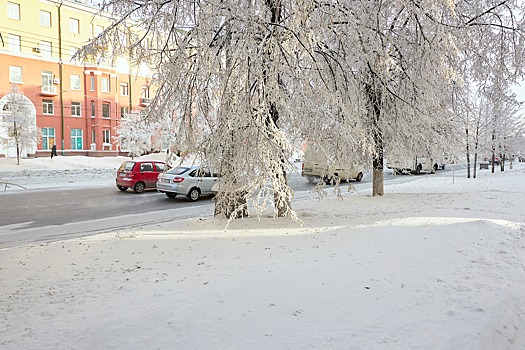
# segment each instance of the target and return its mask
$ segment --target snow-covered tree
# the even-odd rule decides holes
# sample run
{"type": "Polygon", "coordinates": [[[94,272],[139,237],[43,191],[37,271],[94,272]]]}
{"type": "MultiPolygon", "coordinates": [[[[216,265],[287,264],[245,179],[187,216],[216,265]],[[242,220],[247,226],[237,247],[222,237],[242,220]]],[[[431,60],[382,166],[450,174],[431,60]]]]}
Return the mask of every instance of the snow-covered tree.
{"type": "Polygon", "coordinates": [[[36,125],[35,113],[35,109],[30,100],[22,94],[19,93],[17,85],[13,83],[8,99],[3,108],[3,113],[5,116],[4,121],[7,127],[7,137],[0,137],[0,141],[4,147],[12,147],[16,148],[17,164],[19,165],[22,152],[25,149],[35,149],[40,137],[40,132],[36,125]]]}
{"type": "Polygon", "coordinates": [[[129,113],[124,116],[116,130],[116,134],[114,143],[120,145],[121,150],[125,150],[129,152],[129,156],[134,157],[140,156],[148,153],[152,151],[151,140],[151,136],[152,132],[150,127],[150,123],[143,113],[138,110],[129,113]]]}
{"type": "Polygon", "coordinates": [[[183,148],[202,152],[204,162],[221,170],[225,192],[227,216],[234,217],[244,215],[247,199],[261,212],[270,201],[274,206],[275,215],[296,217],[290,205],[292,193],[286,182],[289,166],[287,161],[297,137],[332,147],[342,165],[373,162],[373,195],[383,195],[383,151],[414,156],[421,148],[445,150],[462,125],[452,112],[453,84],[465,84],[469,72],[478,82],[490,70],[494,70],[509,82],[519,76],[523,49],[523,6],[512,0],[485,0],[471,1],[429,0],[407,1],[377,0],[363,1],[251,0],[242,2],[229,0],[192,1],[174,0],[107,0],[104,8],[115,12],[116,23],[93,42],[91,48],[113,46],[115,55],[127,55],[131,49],[133,58],[158,68],[158,91],[153,104],[158,111],[179,116],[176,142],[183,148]],[[143,35],[131,36],[128,47],[119,47],[117,38],[128,33],[127,28],[132,20],[139,24],[143,35]]]}

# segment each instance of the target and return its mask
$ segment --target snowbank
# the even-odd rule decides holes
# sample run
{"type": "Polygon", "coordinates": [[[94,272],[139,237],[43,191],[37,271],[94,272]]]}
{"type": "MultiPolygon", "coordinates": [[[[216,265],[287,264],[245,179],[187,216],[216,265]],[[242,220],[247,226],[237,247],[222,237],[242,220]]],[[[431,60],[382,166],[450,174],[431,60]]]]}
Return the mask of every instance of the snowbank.
{"type": "Polygon", "coordinates": [[[252,218],[234,221],[225,231],[226,220],[197,214],[194,218],[53,243],[0,250],[0,348],[5,349],[395,349],[520,349],[525,348],[525,186],[525,166],[521,163],[502,173],[479,172],[477,179],[467,179],[461,174],[442,176],[420,176],[416,180],[388,186],[384,198],[372,198],[369,191],[349,192],[341,203],[332,194],[320,202],[312,193],[295,200],[294,207],[305,223],[301,228],[288,219],[252,218]]]}

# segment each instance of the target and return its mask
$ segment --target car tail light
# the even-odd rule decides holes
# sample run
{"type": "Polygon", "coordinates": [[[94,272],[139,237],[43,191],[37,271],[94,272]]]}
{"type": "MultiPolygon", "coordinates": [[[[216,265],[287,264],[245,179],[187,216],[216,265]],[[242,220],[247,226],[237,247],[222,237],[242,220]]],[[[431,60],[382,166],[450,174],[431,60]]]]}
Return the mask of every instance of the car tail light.
{"type": "Polygon", "coordinates": [[[185,180],[183,179],[185,178],[180,177],[176,177],[172,180],[174,184],[175,183],[179,183],[185,180]]]}

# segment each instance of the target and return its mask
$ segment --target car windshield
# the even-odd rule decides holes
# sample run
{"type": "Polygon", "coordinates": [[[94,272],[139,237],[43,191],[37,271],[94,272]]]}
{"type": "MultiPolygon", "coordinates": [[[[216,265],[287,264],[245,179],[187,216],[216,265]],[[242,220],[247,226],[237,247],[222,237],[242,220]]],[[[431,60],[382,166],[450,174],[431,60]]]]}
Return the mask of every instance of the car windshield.
{"type": "Polygon", "coordinates": [[[188,167],[178,167],[176,168],[170,169],[170,170],[166,172],[169,174],[176,175],[180,175],[186,172],[191,168],[188,167]]]}

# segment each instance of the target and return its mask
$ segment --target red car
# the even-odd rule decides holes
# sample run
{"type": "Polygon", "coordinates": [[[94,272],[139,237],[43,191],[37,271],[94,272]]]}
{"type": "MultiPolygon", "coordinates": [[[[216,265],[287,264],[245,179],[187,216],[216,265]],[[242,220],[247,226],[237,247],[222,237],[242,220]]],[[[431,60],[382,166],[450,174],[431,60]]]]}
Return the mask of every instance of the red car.
{"type": "Polygon", "coordinates": [[[117,171],[116,184],[118,189],[125,192],[128,188],[132,188],[135,193],[141,193],[146,189],[156,189],[157,176],[166,169],[166,165],[163,161],[145,160],[136,161],[132,160],[131,161],[127,161],[122,164],[117,171]]]}

